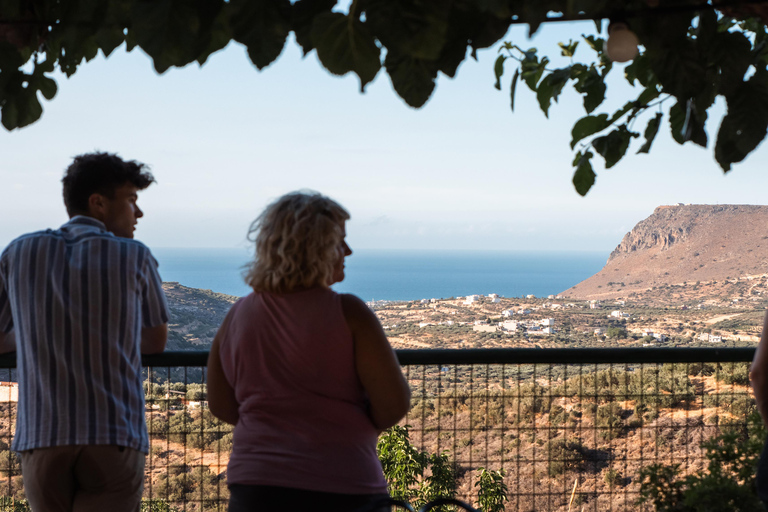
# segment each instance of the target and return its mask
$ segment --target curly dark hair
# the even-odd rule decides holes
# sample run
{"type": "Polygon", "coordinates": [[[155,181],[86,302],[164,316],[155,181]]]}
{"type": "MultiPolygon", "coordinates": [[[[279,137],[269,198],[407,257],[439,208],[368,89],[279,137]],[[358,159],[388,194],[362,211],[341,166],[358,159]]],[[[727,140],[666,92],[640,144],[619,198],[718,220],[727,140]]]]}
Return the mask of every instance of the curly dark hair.
{"type": "Polygon", "coordinates": [[[68,167],[62,180],[63,186],[63,197],[67,212],[71,216],[88,213],[88,201],[91,195],[95,193],[101,194],[109,198],[113,198],[116,189],[128,183],[140,190],[146,189],[155,179],[145,164],[131,160],[126,162],[115,154],[98,152],[79,155],[75,157],[73,163],[68,167]]]}

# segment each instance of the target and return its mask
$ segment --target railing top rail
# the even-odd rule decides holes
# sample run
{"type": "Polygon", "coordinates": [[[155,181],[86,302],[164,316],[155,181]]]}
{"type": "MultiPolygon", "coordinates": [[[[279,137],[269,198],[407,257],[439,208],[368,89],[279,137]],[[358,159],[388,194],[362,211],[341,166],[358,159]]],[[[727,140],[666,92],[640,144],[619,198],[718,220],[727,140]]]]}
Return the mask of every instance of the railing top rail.
{"type": "MultiPolygon", "coordinates": [[[[601,364],[620,363],[631,364],[721,362],[750,362],[754,355],[755,347],[725,348],[655,348],[651,347],[633,348],[558,348],[536,349],[531,348],[473,349],[418,349],[396,350],[401,365],[434,365],[449,364],[453,365],[472,364],[601,364]]],[[[142,356],[142,365],[149,367],[201,367],[207,365],[208,351],[169,351],[161,354],[147,355],[142,356]]],[[[16,353],[0,355],[0,368],[16,368],[16,353]]]]}

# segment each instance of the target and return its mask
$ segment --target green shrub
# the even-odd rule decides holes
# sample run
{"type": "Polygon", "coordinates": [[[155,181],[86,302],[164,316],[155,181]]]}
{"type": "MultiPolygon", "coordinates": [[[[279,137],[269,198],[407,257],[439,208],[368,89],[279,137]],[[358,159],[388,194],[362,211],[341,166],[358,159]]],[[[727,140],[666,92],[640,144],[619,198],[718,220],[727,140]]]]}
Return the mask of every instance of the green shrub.
{"type": "Polygon", "coordinates": [[[505,502],[508,501],[507,494],[507,487],[503,480],[504,474],[503,470],[494,471],[483,468],[478,468],[478,480],[474,486],[479,487],[478,496],[478,504],[480,509],[484,512],[503,512],[505,508],[505,502]]]}
{"type": "Polygon", "coordinates": [[[566,470],[579,468],[582,464],[584,460],[584,450],[581,444],[577,442],[568,441],[562,438],[552,440],[548,443],[546,448],[548,464],[548,473],[550,477],[555,477],[564,473],[566,470]]]}
{"type": "Polygon", "coordinates": [[[749,512],[765,510],[756,493],[754,483],[757,464],[765,437],[765,430],[758,414],[751,414],[747,429],[730,430],[702,444],[709,462],[706,471],[681,477],[679,465],[654,464],[640,470],[640,497],[637,504],[651,504],[657,512],[749,512]]]}

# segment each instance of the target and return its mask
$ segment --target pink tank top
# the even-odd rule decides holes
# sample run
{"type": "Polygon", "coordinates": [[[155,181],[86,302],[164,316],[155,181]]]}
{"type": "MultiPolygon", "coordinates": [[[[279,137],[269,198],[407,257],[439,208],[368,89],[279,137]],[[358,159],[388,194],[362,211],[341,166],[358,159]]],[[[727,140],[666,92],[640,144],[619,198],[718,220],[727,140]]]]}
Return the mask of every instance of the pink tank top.
{"type": "Polygon", "coordinates": [[[314,288],[285,294],[253,293],[241,299],[234,305],[229,324],[220,343],[222,367],[239,403],[239,420],[234,430],[234,445],[228,468],[228,483],[280,486],[327,492],[352,494],[385,493],[388,488],[375,450],[378,433],[367,413],[367,398],[356,371],[352,336],[343,314],[340,296],[328,288],[314,288]]]}

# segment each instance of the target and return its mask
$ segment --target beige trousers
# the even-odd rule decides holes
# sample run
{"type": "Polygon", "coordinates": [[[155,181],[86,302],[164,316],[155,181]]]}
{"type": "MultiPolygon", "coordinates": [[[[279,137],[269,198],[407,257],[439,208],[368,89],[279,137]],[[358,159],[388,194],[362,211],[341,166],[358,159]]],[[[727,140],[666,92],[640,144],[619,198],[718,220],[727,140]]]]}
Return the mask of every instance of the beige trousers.
{"type": "Polygon", "coordinates": [[[138,512],[143,489],[145,454],[134,449],[110,445],[73,445],[30,450],[21,453],[22,473],[26,496],[33,512],[138,512]]]}

